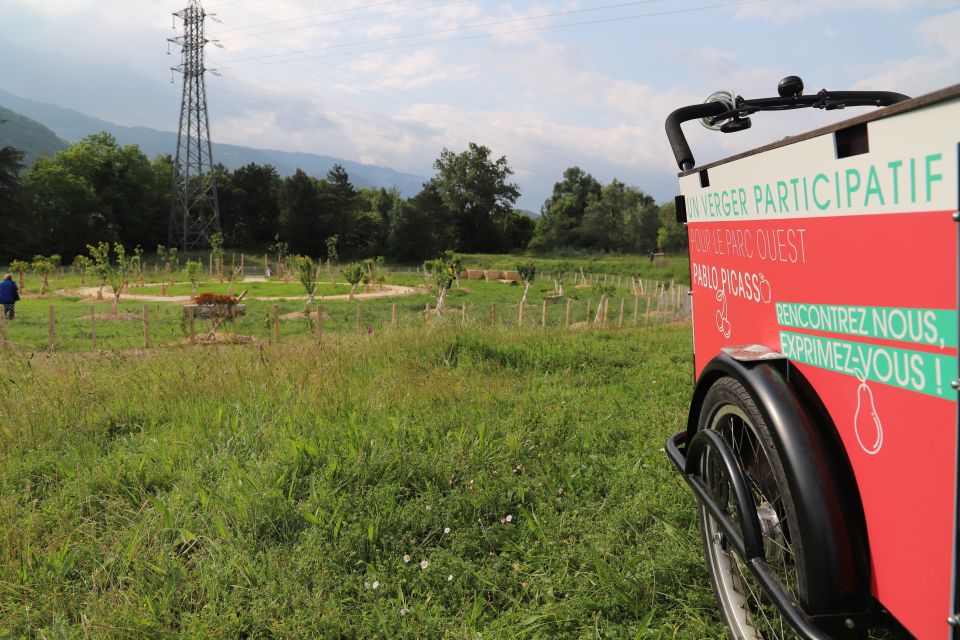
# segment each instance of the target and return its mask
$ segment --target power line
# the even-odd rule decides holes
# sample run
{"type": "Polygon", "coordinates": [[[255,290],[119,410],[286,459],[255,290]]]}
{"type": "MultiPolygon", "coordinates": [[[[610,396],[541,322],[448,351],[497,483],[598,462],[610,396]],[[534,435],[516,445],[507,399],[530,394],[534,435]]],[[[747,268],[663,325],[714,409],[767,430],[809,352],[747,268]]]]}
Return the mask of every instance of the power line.
{"type": "MultiPolygon", "coordinates": [[[[632,0],[627,2],[588,8],[561,11],[531,16],[524,16],[468,25],[407,34],[402,34],[333,45],[310,49],[294,50],[289,53],[273,54],[265,57],[275,57],[350,47],[355,46],[400,40],[490,27],[521,22],[529,22],[535,20],[621,8],[632,6],[652,4],[662,2],[666,0],[632,0]]],[[[227,64],[247,60],[246,57],[233,60],[225,60],[227,64]]],[[[540,29],[549,27],[537,27],[540,29]]]]}
{"type": "MultiPolygon", "coordinates": [[[[406,106],[405,103],[375,94],[368,90],[346,82],[341,79],[322,76],[311,70],[303,69],[292,62],[274,61],[268,65],[283,65],[298,74],[311,80],[324,79],[346,86],[366,96],[368,100],[406,106]]],[[[511,138],[510,142],[506,144],[488,131],[479,132],[475,130],[470,132],[474,123],[465,119],[456,119],[433,114],[433,119],[445,122],[456,129],[461,129],[461,135],[470,131],[469,135],[463,135],[465,139],[479,139],[496,142],[502,147],[510,147],[517,143],[516,139],[511,138]]],[[[564,150],[539,140],[534,140],[520,135],[527,140],[528,156],[532,158],[546,155],[562,162],[567,162],[567,155],[564,150]]],[[[360,80],[366,81],[356,74],[333,65],[329,65],[334,70],[348,74],[360,80]]],[[[266,79],[251,75],[251,77],[263,82],[274,84],[292,91],[296,90],[266,79]]],[[[399,94],[418,99],[415,95],[395,88],[383,87],[399,94]]],[[[396,121],[381,115],[371,114],[380,118],[388,120],[396,126],[400,126],[396,121]]],[[[251,33],[251,35],[272,44],[270,40],[259,34],[251,33]]],[[[532,159],[531,163],[545,168],[549,166],[532,159]]],[[[324,99],[316,94],[312,94],[311,98],[324,99]]],[[[233,67],[234,72],[245,73],[233,67]]]]}
{"type": "MultiPolygon", "coordinates": [[[[431,133],[409,123],[400,122],[382,115],[367,111],[363,112],[385,121],[395,129],[406,129],[409,135],[424,141],[431,141],[431,133]]],[[[532,156],[526,164],[538,167],[543,174],[554,171],[554,167],[536,159],[534,154],[554,156],[547,147],[539,149],[527,149],[527,155],[532,156]]],[[[326,99],[316,95],[266,79],[250,75],[253,79],[263,83],[267,83],[313,99],[326,99]]],[[[262,102],[311,118],[317,118],[313,114],[297,111],[272,102],[238,93],[244,97],[262,102]]],[[[463,136],[465,139],[484,140],[492,140],[502,146],[511,146],[484,132],[480,135],[463,136]]],[[[263,85],[233,79],[242,84],[255,88],[259,88],[263,85]]],[[[562,162],[567,160],[567,156],[560,152],[555,155],[554,159],[562,162]]],[[[422,145],[413,145],[435,154],[437,150],[436,146],[428,148],[422,145]]],[[[350,127],[356,130],[384,137],[388,136],[355,127],[350,127]]],[[[340,102],[344,107],[357,111],[356,107],[340,102]]],[[[340,118],[350,118],[348,114],[338,114],[340,118]]],[[[396,135],[389,139],[396,140],[396,135]]],[[[302,101],[306,104],[313,104],[306,101],[302,101]]]]}
{"type": "MultiPolygon", "coordinates": [[[[678,14],[690,13],[762,3],[771,0],[744,0],[739,2],[725,3],[682,9],[653,12],[555,25],[551,25],[518,29],[488,34],[476,34],[468,36],[410,43],[385,47],[373,48],[316,56],[306,56],[294,58],[284,61],[289,62],[315,60],[327,57],[337,57],[386,51],[408,48],[429,44],[441,44],[464,41],[499,37],[503,36],[607,23],[678,14]]],[[[271,55],[237,59],[229,62],[255,61],[287,54],[274,54],[271,55]]],[[[256,66],[272,63],[268,61],[241,66],[256,66]]],[[[338,48],[345,45],[335,45],[328,48],[338,48]]]]}
{"type": "MultiPolygon", "coordinates": [[[[383,16],[392,16],[427,9],[437,8],[457,4],[463,4],[469,0],[453,0],[439,4],[412,7],[395,11],[369,14],[327,21],[304,26],[296,26],[262,32],[261,35],[275,33],[297,29],[324,26],[359,20],[371,19],[383,16]]],[[[371,4],[353,8],[321,13],[254,24],[229,28],[218,31],[219,34],[240,30],[249,32],[253,29],[283,23],[305,20],[352,11],[398,4],[410,1],[408,0],[390,0],[390,1],[371,4]]]]}

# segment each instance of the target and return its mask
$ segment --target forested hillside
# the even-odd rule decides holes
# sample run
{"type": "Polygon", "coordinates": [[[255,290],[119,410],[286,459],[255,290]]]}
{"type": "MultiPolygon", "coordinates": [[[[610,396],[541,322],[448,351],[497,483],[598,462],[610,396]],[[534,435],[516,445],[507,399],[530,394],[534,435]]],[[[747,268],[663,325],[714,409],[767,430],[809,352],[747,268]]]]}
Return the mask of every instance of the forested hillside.
{"type": "Polygon", "coordinates": [[[51,130],[38,122],[4,107],[0,107],[0,148],[12,147],[24,152],[23,163],[27,166],[32,165],[39,156],[51,156],[58,151],[66,150],[69,144],[60,138],[51,130]]]}

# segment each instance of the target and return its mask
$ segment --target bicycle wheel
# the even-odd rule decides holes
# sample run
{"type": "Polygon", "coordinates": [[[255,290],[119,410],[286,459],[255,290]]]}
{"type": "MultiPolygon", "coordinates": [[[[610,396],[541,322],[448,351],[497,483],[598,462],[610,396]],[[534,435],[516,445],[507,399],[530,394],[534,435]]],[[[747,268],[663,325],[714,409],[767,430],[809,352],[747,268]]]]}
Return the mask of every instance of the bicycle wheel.
{"type": "MultiPolygon", "coordinates": [[[[750,394],[742,384],[733,378],[725,377],[715,382],[705,397],[698,423],[698,430],[710,429],[722,436],[732,450],[751,490],[754,508],[760,521],[766,562],[797,602],[803,594],[803,560],[796,514],[781,462],[766,424],[750,394]]],[[[699,513],[707,566],[722,615],[734,640],[777,640],[796,636],[776,606],[764,592],[750,570],[732,548],[715,519],[701,505],[699,513]]],[[[701,474],[716,501],[723,507],[737,526],[735,498],[715,450],[708,447],[701,460],[701,474]]]]}

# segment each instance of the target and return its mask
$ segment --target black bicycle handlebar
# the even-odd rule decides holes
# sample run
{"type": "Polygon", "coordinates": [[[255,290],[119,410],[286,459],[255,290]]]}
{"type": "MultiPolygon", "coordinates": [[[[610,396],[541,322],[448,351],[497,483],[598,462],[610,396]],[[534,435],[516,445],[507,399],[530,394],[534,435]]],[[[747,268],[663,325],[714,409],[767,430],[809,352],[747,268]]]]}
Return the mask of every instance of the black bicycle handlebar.
{"type": "Polygon", "coordinates": [[[844,91],[828,92],[824,90],[816,94],[746,100],[736,97],[736,105],[733,109],[721,102],[712,102],[682,107],[672,112],[667,118],[665,124],[666,133],[679,168],[684,172],[695,167],[694,158],[681,127],[682,122],[709,117],[714,123],[727,119],[736,119],[761,111],[774,111],[801,108],[820,108],[829,110],[851,106],[888,106],[909,99],[909,96],[894,92],[872,91],[844,91]]]}

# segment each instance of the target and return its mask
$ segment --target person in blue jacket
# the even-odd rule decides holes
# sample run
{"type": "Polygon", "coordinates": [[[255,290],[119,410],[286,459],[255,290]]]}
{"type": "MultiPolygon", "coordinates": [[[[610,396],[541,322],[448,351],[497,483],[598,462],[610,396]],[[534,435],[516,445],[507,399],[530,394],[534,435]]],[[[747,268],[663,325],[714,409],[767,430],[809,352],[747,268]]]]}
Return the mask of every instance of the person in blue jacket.
{"type": "Polygon", "coordinates": [[[13,279],[12,274],[7,273],[0,283],[0,302],[3,306],[4,317],[10,320],[14,320],[15,308],[15,304],[20,298],[17,286],[13,279]]]}

